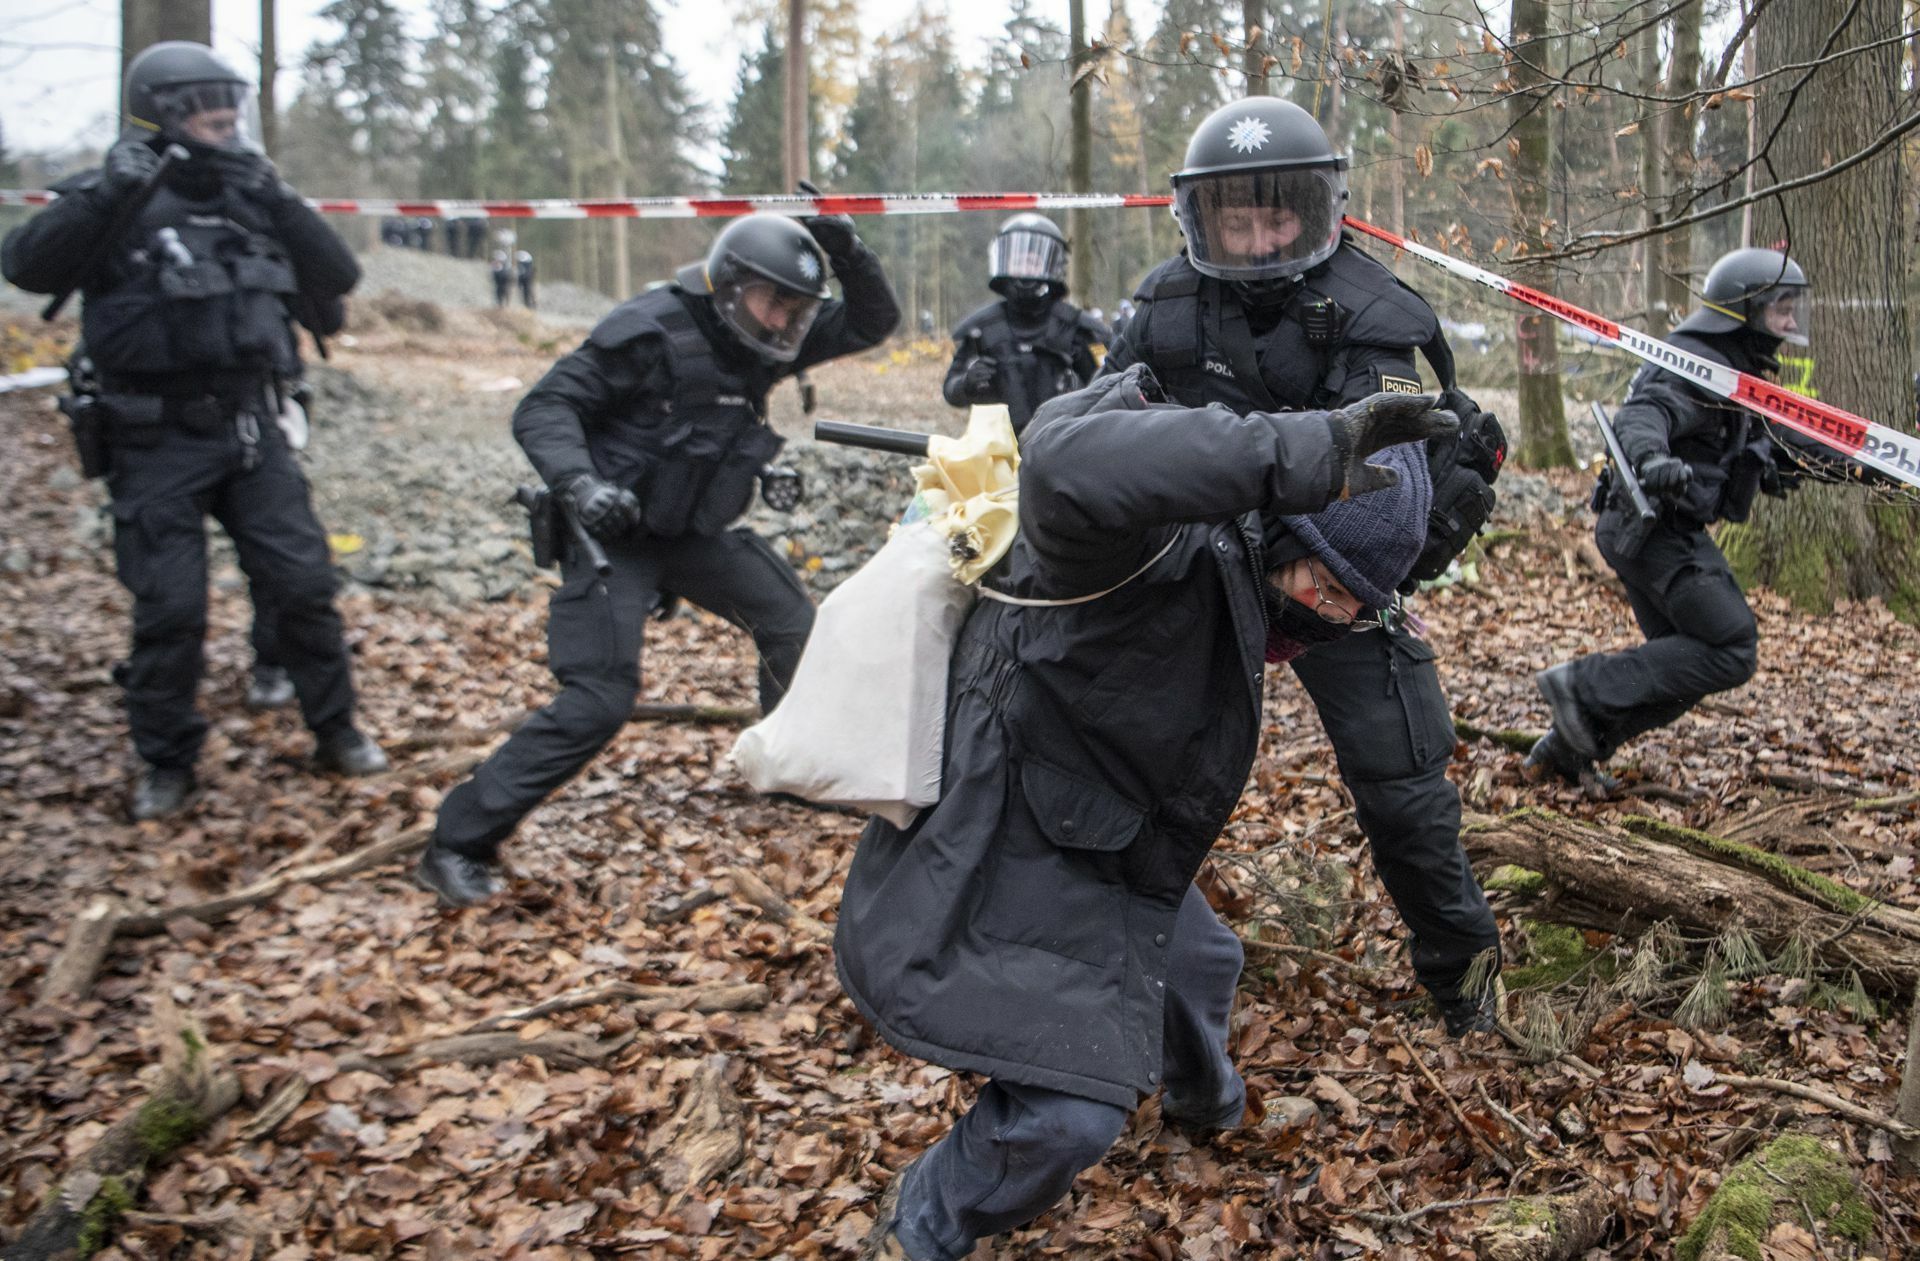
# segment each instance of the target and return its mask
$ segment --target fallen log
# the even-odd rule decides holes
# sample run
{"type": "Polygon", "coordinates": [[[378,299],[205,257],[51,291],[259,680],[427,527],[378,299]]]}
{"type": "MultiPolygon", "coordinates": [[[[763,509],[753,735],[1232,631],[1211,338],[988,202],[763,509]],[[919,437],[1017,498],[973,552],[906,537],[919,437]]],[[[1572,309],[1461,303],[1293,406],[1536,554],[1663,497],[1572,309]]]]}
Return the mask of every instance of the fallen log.
{"type": "Polygon", "coordinates": [[[1604,1188],[1594,1183],[1568,1194],[1510,1199],[1474,1232],[1473,1244],[1479,1261],[1567,1261],[1597,1244],[1606,1229],[1613,1208],[1604,1188]]]}
{"type": "Polygon", "coordinates": [[[650,1135],[647,1145],[656,1181],[679,1202],[695,1194],[707,1181],[732,1168],[745,1153],[746,1137],[743,1109],[725,1078],[727,1057],[715,1054],[701,1063],[687,1083],[673,1115],[650,1135]]]}
{"type": "Polygon", "coordinates": [[[83,1000],[103,964],[110,945],[125,915],[124,907],[115,897],[103,896],[94,900],[76,916],[58,954],[43,978],[35,1000],[39,1005],[58,1006],[83,1000]]]}
{"type": "Polygon", "coordinates": [[[336,1063],[341,1072],[365,1071],[390,1076],[429,1064],[456,1063],[477,1067],[530,1056],[565,1069],[600,1064],[631,1042],[636,1035],[631,1032],[602,1040],[571,1031],[553,1030],[530,1039],[505,1031],[460,1034],[430,1040],[399,1052],[375,1056],[355,1052],[340,1056],[336,1063]]]}
{"type": "Polygon", "coordinates": [[[111,1241],[118,1218],[133,1207],[148,1172],[197,1136],[238,1102],[241,1087],[236,1076],[217,1065],[203,1037],[163,994],[155,1003],[155,1019],[162,1059],[160,1077],[151,1094],[134,1113],[112,1124],[29,1221],[17,1241],[4,1252],[6,1261],[35,1261],[90,1256],[111,1241]]]}
{"type": "MultiPolygon", "coordinates": [[[[382,747],[390,755],[401,755],[433,749],[452,748],[481,743],[512,732],[537,710],[526,708],[481,728],[456,728],[412,735],[385,742],[382,747]]],[[[745,726],[757,721],[760,716],[758,709],[740,706],[640,702],[636,704],[630,721],[745,726]]]]}
{"type": "Polygon", "coordinates": [[[1732,861],[1717,846],[1704,853],[1689,838],[1687,844],[1666,824],[1653,836],[1575,820],[1531,808],[1496,819],[1480,818],[1462,829],[1462,842],[1475,863],[1511,863],[1536,872],[1571,895],[1554,901],[1554,918],[1608,931],[1643,929],[1664,919],[1691,930],[1719,934],[1739,924],[1770,950],[1784,947],[1796,934],[1813,946],[1818,965],[1838,975],[1856,967],[1865,985],[1879,993],[1904,996],[1920,973],[1920,940],[1905,933],[1910,912],[1881,916],[1880,905],[1774,855],[1766,855],[1768,875],[1732,861]]]}
{"type": "Polygon", "coordinates": [[[759,1009],[770,999],[768,987],[759,983],[722,984],[705,986],[661,986],[622,982],[616,982],[568,993],[480,1020],[467,1033],[488,1032],[550,1014],[590,1006],[620,1004],[637,1016],[647,1017],[668,1011],[693,1011],[702,1013],[759,1009]]]}
{"type": "Polygon", "coordinates": [[[1679,1261],[1724,1261],[1766,1255],[1831,1256],[1821,1242],[1821,1237],[1844,1239],[1861,1250],[1875,1243],[1879,1227],[1848,1161],[1810,1135],[1789,1133],[1775,1139],[1759,1153],[1732,1168],[1673,1251],[1679,1261]]]}

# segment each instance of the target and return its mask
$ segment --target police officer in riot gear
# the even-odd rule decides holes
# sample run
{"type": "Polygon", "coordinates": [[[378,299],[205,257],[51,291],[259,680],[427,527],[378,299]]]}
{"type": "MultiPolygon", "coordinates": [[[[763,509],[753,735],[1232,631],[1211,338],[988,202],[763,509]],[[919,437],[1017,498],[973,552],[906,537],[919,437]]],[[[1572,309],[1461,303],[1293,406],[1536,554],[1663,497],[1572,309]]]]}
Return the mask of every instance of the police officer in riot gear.
{"type": "Polygon", "coordinates": [[[899,308],[878,261],[843,215],[793,219],[760,213],[736,220],[717,236],[705,261],[682,268],[675,280],[618,306],[520,402],[513,420],[514,435],[566,511],[603,544],[612,569],[603,577],[577,553],[565,559],[565,583],[551,596],[548,660],[562,690],[445,800],[416,877],[452,905],[471,905],[499,891],[495,865],[499,846],[529,811],[588,762],[628,721],[637,690],[644,622],[672,592],[750,632],[758,652],[761,708],[771,711],[787,687],[813,623],[813,605],[789,565],[752,531],[732,528],[782,439],[766,424],[768,390],[783,377],[880,343],[898,324],[899,308]],[[828,265],[842,286],[842,300],[830,298],[828,265]]]}
{"type": "MultiPolygon", "coordinates": [[[[1587,655],[1541,671],[1535,679],[1552,712],[1553,725],[1525,759],[1526,772],[1535,781],[1555,777],[1604,793],[1611,781],[1593,769],[1632,737],[1674,721],[1708,695],[1747,683],[1757,668],[1757,624],[1731,569],[1706,527],[1719,520],[1745,521],[1758,494],[1783,495],[1798,483],[1802,466],[1838,463],[1827,448],[1698,387],[1687,377],[1650,365],[1638,372],[1613,422],[1623,454],[1660,514],[1650,529],[1643,528],[1610,469],[1596,492],[1596,542],[1623,584],[1646,644],[1622,652],[1587,655]]],[[[1807,276],[1781,251],[1751,248],[1731,251],[1710,268],[1699,306],[1672,333],[1673,345],[1755,376],[1774,373],[1780,344],[1807,345],[1807,276]]]]}
{"type": "Polygon", "coordinates": [[[1081,387],[1094,377],[1110,333],[1099,321],[1065,300],[1069,243],[1056,225],[1041,214],[1023,213],[1005,221],[990,248],[990,288],[1001,297],[967,316],[953,331],[956,350],[942,389],[947,402],[959,408],[978,403],[1005,403],[1016,435],[1022,431],[1036,408],[1051,397],[1081,387]]]}
{"type": "MultiPolygon", "coordinates": [[[[1254,97],[1223,107],[1200,123],[1172,183],[1186,250],[1150,273],[1134,296],[1137,309],[1105,360],[1105,374],[1147,362],[1173,398],[1190,405],[1221,403],[1240,413],[1339,407],[1382,391],[1421,393],[1414,353],[1421,349],[1442,379],[1446,404],[1462,418],[1462,434],[1429,445],[1434,497],[1415,577],[1436,577],[1486,518],[1504,445],[1497,422],[1453,386],[1451,356],[1429,304],[1342,235],[1347,160],[1333,152],[1321,127],[1305,110],[1273,97],[1254,97]]],[[[1498,948],[1498,928],[1459,843],[1460,798],[1445,773],[1454,742],[1449,706],[1440,686],[1432,650],[1398,610],[1389,610],[1378,630],[1316,625],[1318,644],[1290,664],[1320,713],[1379,872],[1412,936],[1412,965],[1455,1035],[1492,1027],[1493,991],[1463,992],[1463,981],[1476,955],[1498,948]]]]}
{"type": "Polygon", "coordinates": [[[130,65],[125,89],[126,129],[101,166],[61,182],[59,201],[8,236],[0,250],[0,268],[14,285],[42,293],[81,287],[83,338],[101,379],[95,404],[114,521],[117,573],[134,595],[133,644],[123,677],[134,744],[146,767],[130,802],[135,819],[159,818],[182,809],[195,789],[194,765],[208,725],[195,711],[208,606],[204,517],[211,512],[234,541],[241,566],[272,612],[278,639],[322,768],[346,774],[368,774],[386,767],[381,750],[352,725],[354,698],[327,539],[310,506],[307,485],[275,423],[280,395],[299,372],[294,320],[323,335],[339,328],[359,268],[345,245],[284,181],[251,137],[252,88],[203,44],[164,41],[145,50],[130,65]],[[96,268],[88,269],[98,242],[123,206],[150,191],[152,196],[96,268]],[[186,149],[150,189],[164,146],[186,149]]]}

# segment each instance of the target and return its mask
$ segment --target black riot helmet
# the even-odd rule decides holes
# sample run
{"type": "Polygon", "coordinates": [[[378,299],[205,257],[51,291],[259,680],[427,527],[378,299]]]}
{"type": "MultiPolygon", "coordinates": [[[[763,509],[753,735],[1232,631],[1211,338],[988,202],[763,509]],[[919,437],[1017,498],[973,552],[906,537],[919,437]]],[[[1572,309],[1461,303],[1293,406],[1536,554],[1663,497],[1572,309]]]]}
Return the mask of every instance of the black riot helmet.
{"type": "Polygon", "coordinates": [[[775,363],[794,361],[822,302],[830,296],[824,253],[806,229],[789,217],[771,213],[756,213],[733,221],[715,238],[704,264],[682,268],[678,278],[684,290],[710,294],[721,320],[752,350],[775,363]]]}
{"type": "Polygon", "coordinates": [[[1334,154],[1323,129],[1307,111],[1277,97],[1251,97],[1218,109],[1199,124],[1190,141],[1183,169],[1171,175],[1175,214],[1186,238],[1190,262],[1200,272],[1228,282],[1270,282],[1295,278],[1330,257],[1339,246],[1342,218],[1348,197],[1346,158],[1334,154]]]}
{"type": "Polygon", "coordinates": [[[1707,333],[1724,333],[1743,328],[1799,346],[1807,346],[1810,311],[1805,297],[1809,284],[1803,271],[1788,255],[1772,249],[1746,248],[1730,252],[1715,262],[1708,273],[1699,307],[1677,326],[1678,330],[1707,333]]]}
{"type": "Polygon", "coordinates": [[[204,44],[186,41],[164,41],[144,49],[130,62],[124,87],[124,123],[128,134],[184,143],[191,152],[202,153],[214,150],[258,150],[259,127],[254,87],[204,44]]]}
{"type": "Polygon", "coordinates": [[[990,288],[1005,297],[1036,299],[1066,294],[1068,242],[1058,226],[1045,216],[1035,213],[1023,213],[1011,217],[1002,224],[990,247],[990,288]]]}

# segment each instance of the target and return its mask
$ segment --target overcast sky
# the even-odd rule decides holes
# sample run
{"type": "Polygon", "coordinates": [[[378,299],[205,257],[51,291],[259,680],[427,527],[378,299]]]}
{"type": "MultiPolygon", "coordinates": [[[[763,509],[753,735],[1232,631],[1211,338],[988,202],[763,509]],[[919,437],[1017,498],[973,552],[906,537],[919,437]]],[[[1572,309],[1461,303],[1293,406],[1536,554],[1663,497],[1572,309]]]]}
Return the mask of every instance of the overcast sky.
{"type": "MultiPolygon", "coordinates": [[[[99,147],[111,141],[116,126],[119,62],[119,0],[0,0],[0,124],[9,151],[99,147]]],[[[755,37],[734,19],[735,6],[703,0],[666,0],[665,18],[670,49],[702,98],[719,110],[729,101],[741,56],[755,37]]],[[[299,58],[313,41],[331,36],[336,28],[315,16],[327,0],[279,0],[280,77],[278,87],[283,107],[297,86],[299,58]]],[[[213,0],[214,45],[251,79],[258,66],[258,0],[213,0]]],[[[985,41],[1001,39],[1008,12],[1007,0],[958,0],[948,9],[963,59],[977,63],[985,41]]],[[[899,27],[913,9],[913,0],[862,0],[864,29],[872,36],[899,27]]],[[[428,23],[426,0],[400,0],[423,33],[428,23]]],[[[927,0],[935,10],[948,6],[941,0],[927,0]]]]}

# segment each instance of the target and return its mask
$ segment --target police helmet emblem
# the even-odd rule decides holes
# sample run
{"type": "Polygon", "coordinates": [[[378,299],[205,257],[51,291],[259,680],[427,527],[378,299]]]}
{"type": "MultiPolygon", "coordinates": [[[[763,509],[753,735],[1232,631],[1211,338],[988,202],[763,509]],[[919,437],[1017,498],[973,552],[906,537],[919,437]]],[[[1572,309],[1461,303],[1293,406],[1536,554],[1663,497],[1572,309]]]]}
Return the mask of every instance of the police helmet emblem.
{"type": "Polygon", "coordinates": [[[798,257],[798,271],[809,283],[820,278],[820,265],[815,255],[811,251],[802,250],[798,257]]]}
{"type": "Polygon", "coordinates": [[[1268,124],[1258,118],[1250,116],[1234,122],[1229,130],[1228,143],[1236,152],[1249,153],[1265,146],[1272,133],[1268,124]]]}

